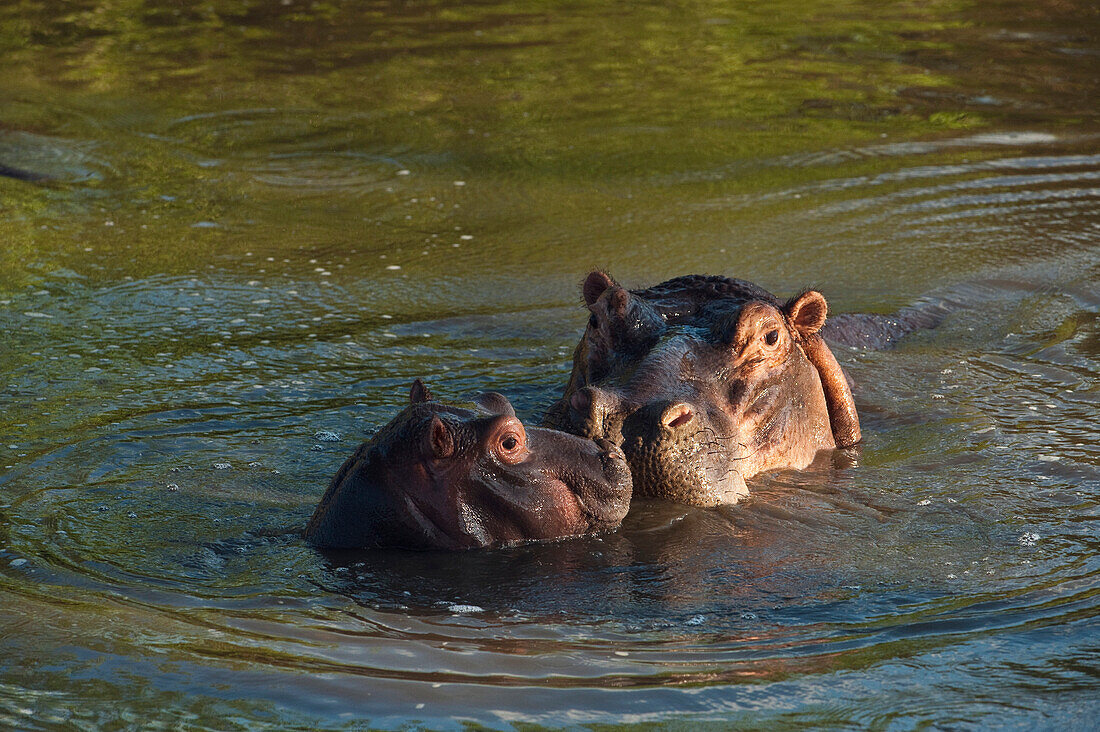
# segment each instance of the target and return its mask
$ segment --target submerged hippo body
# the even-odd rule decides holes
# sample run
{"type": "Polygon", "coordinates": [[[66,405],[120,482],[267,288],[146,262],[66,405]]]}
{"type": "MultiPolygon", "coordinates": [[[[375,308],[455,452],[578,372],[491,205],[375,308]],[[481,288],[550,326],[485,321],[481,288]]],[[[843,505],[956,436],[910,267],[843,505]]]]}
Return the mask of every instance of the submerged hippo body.
{"type": "Polygon", "coordinates": [[[481,395],[477,411],[449,406],[434,400],[422,383],[414,382],[409,405],[352,455],[334,477],[306,529],[306,539],[315,546],[334,549],[380,547],[459,550],[573,536],[616,528],[627,511],[631,497],[631,477],[620,449],[606,441],[597,442],[553,430],[537,428],[525,429],[505,397],[494,393],[481,395]]]}
{"type": "Polygon", "coordinates": [[[591,314],[586,331],[574,354],[574,369],[562,398],[547,412],[546,425],[591,438],[604,438],[621,445],[633,473],[634,493],[705,506],[735,502],[747,494],[746,479],[771,468],[806,468],[820,449],[852,446],[860,441],[859,423],[847,381],[820,334],[828,308],[821,294],[810,290],[784,303],[759,286],[742,280],[696,275],[677,278],[643,290],[626,290],[603,272],[593,272],[583,285],[584,298],[591,314]]]}
{"type": "Polygon", "coordinates": [[[0,176],[7,177],[19,180],[31,182],[36,182],[46,180],[47,176],[26,170],[10,166],[0,163],[0,176]]]}

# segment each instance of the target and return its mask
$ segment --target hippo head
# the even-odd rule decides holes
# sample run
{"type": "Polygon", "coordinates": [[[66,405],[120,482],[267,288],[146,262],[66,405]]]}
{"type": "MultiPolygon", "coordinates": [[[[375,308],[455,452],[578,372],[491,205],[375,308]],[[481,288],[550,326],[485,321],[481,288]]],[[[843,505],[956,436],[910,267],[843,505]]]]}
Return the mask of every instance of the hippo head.
{"type": "Polygon", "coordinates": [[[438,403],[418,379],[412,386],[409,405],[347,460],[330,484],[305,531],[307,541],[322,548],[383,547],[456,550],[560,538],[615,528],[626,514],[631,496],[631,477],[620,449],[606,440],[595,441],[548,429],[523,427],[507,398],[494,392],[480,395],[475,411],[438,403]]]}
{"type": "Polygon", "coordinates": [[[684,276],[641,291],[627,291],[602,272],[593,272],[582,288],[590,314],[589,325],[575,352],[573,374],[563,396],[548,412],[546,424],[587,437],[608,439],[622,446],[633,474],[635,493],[703,506],[732,503],[747,494],[745,479],[772,468],[806,468],[819,450],[859,442],[858,421],[844,375],[817,332],[823,326],[828,308],[822,294],[810,290],[785,303],[752,283],[720,277],[684,276]]]}

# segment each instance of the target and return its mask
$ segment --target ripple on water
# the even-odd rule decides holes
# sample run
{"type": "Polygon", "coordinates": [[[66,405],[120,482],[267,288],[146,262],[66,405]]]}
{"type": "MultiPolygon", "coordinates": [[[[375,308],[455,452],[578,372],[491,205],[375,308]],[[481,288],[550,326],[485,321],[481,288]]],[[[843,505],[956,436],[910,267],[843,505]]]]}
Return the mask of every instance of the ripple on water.
{"type": "MultiPolygon", "coordinates": [[[[909,167],[783,191],[806,195],[782,220],[839,250],[867,251],[875,237],[887,239],[900,283],[908,270],[969,252],[958,280],[924,295],[954,311],[937,331],[916,334],[889,351],[840,350],[855,383],[866,430],[863,451],[823,456],[806,471],[761,476],[742,505],[710,511],[637,501],[621,531],[578,540],[456,555],[387,552],[317,553],[298,538],[328,480],[355,444],[406,404],[410,379],[431,374],[447,398],[502,384],[525,416],[537,414],[558,392],[583,314],[560,297],[522,307],[502,296],[489,304],[441,277],[434,296],[454,301],[445,311],[383,279],[321,286],[318,277],[340,274],[338,258],[304,256],[279,275],[152,277],[111,285],[74,283],[6,296],[0,322],[15,344],[6,386],[5,470],[0,476],[0,600],[35,620],[6,635],[9,664],[49,656],[61,669],[37,671],[63,689],[82,674],[110,692],[131,692],[134,673],[151,689],[187,689],[203,700],[233,689],[324,720],[334,707],[365,719],[444,726],[454,718],[494,724],[756,719],[873,726],[966,725],[1004,718],[1029,688],[1053,694],[1089,687],[1100,565],[1090,524],[1098,499],[1096,262],[1081,223],[1095,223],[1096,157],[1030,153],[968,163],[922,160],[909,167]],[[1009,227],[1012,247],[1040,230],[1050,241],[1006,256],[996,227],[1009,227]]],[[[215,123],[211,154],[262,112],[179,121],[177,133],[198,139],[215,123]]],[[[884,311],[917,299],[867,286],[862,295],[884,311]]],[[[838,266],[867,267],[857,256],[837,254],[838,266]]],[[[307,156],[279,162],[310,172],[307,156]]],[[[0,699],[26,702],[22,687],[0,699]]]]}

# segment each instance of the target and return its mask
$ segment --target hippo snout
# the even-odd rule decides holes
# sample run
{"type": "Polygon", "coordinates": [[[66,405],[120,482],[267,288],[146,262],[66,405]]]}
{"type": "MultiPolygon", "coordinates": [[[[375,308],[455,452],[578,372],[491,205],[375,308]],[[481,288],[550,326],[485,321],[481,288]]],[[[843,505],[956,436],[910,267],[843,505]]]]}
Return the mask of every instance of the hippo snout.
{"type": "Polygon", "coordinates": [[[699,406],[682,400],[665,400],[644,406],[627,417],[622,426],[622,446],[633,475],[635,495],[670,497],[681,502],[697,505],[715,505],[735,502],[746,493],[740,464],[745,448],[732,425],[716,419],[713,414],[699,406]]]}
{"type": "Polygon", "coordinates": [[[621,447],[612,441],[605,438],[597,438],[593,441],[599,450],[599,457],[605,473],[609,481],[613,484],[633,483],[632,477],[627,457],[621,447]]]}

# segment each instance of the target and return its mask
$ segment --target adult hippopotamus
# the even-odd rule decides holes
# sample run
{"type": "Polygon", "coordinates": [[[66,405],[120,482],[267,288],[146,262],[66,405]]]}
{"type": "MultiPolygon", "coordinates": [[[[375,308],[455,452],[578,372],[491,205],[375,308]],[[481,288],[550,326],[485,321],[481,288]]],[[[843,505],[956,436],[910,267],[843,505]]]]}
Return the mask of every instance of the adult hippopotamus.
{"type": "Polygon", "coordinates": [[[809,290],[785,302],[753,283],[724,277],[694,275],[676,278],[643,290],[627,290],[602,271],[590,273],[582,289],[591,318],[574,355],[573,371],[562,398],[550,408],[543,424],[590,438],[605,438],[622,446],[633,474],[635,495],[655,496],[704,507],[735,502],[747,494],[746,479],[769,469],[807,467],[820,449],[854,446],[861,438],[859,422],[847,379],[819,332],[828,314],[824,296],[809,290]]]}
{"type": "Polygon", "coordinates": [[[464,409],[437,402],[419,379],[411,386],[410,405],[356,450],[335,475],[305,530],[305,538],[316,547],[336,549],[378,547],[455,550],[508,545],[530,540],[547,540],[614,529],[627,513],[631,497],[631,476],[621,450],[610,441],[586,439],[554,430],[524,427],[505,396],[489,392],[477,398],[477,409],[464,409]]]}

